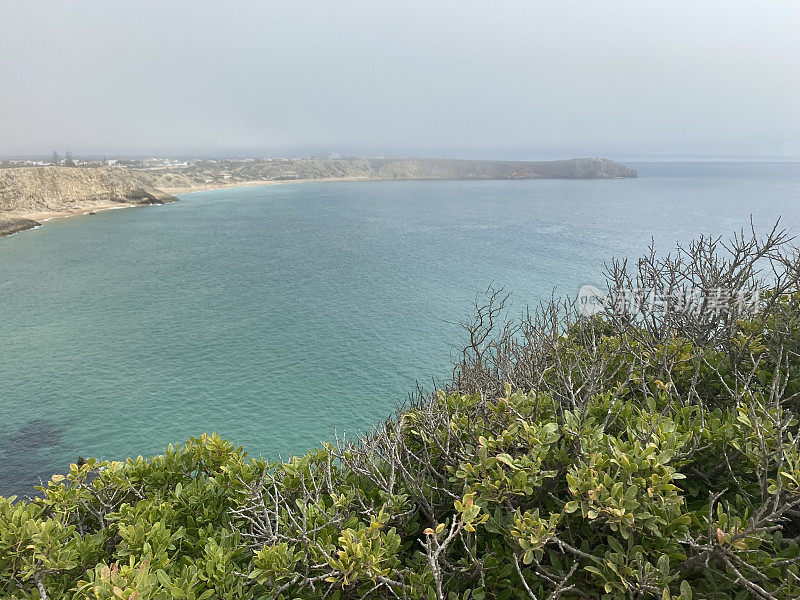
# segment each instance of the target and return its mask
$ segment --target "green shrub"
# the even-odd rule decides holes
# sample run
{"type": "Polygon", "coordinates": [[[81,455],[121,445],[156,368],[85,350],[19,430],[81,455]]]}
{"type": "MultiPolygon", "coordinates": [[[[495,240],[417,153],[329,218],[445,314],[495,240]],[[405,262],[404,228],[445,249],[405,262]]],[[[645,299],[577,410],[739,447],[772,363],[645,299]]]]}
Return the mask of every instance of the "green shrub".
{"type": "Polygon", "coordinates": [[[0,498],[0,595],[5,598],[146,599],[328,598],[517,599],[787,599],[800,597],[800,447],[797,412],[800,389],[800,260],[775,231],[765,240],[735,238],[727,256],[706,239],[689,248],[680,259],[645,257],[632,277],[612,263],[610,282],[658,285],[748,288],[756,284],[759,265],[771,263],[774,273],[756,312],[687,313],[667,307],[659,311],[608,311],[592,318],[579,317],[573,305],[552,303],[516,322],[502,320],[503,298],[495,293],[466,325],[468,341],[449,388],[418,397],[404,410],[353,444],[328,444],[285,462],[255,460],[217,435],[203,435],[151,459],[72,464],[67,476],[55,476],[31,502],[0,498]]]}

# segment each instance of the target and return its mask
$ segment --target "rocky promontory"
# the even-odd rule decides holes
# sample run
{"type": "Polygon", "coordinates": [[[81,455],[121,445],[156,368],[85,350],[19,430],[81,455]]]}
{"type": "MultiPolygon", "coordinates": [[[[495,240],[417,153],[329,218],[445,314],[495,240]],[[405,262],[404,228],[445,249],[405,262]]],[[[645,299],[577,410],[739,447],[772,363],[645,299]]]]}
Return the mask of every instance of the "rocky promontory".
{"type": "Polygon", "coordinates": [[[0,237],[12,234],[34,228],[40,225],[40,223],[31,219],[20,217],[4,216],[0,213],[0,237]]]}

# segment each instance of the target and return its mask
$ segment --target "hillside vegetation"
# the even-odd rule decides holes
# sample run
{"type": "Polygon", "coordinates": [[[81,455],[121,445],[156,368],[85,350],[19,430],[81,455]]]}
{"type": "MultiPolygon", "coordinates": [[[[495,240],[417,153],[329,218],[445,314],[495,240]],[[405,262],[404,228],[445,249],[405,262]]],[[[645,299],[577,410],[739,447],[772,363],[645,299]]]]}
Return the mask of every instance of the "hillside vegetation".
{"type": "Polygon", "coordinates": [[[634,263],[609,263],[609,302],[598,316],[584,317],[574,302],[550,302],[518,319],[507,319],[503,295],[492,291],[464,324],[466,343],[448,388],[417,396],[405,409],[353,443],[329,443],[285,462],[249,459],[241,449],[214,435],[203,435],[152,458],[115,462],[85,461],[52,478],[33,501],[0,500],[0,596],[5,598],[146,599],[372,598],[469,599],[788,599],[800,597],[800,454],[797,413],[800,402],[800,254],[780,231],[763,236],[737,235],[727,244],[705,238],[664,258],[650,252],[634,263]],[[628,289],[662,291],[671,301],[622,303],[628,289]],[[754,306],[752,291],[766,286],[754,306]]]}

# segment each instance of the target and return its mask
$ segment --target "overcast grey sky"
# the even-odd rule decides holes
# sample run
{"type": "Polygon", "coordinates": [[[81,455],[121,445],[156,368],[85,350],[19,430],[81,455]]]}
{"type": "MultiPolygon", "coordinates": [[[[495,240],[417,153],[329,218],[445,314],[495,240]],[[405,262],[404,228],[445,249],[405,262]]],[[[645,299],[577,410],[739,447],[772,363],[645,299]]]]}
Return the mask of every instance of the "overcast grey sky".
{"type": "Polygon", "coordinates": [[[800,151],[800,0],[721,0],[485,1],[230,1],[0,0],[0,155],[41,154],[70,149],[76,154],[187,154],[274,155],[325,152],[530,159],[604,155],[616,159],[702,158],[799,159],[800,151]]]}

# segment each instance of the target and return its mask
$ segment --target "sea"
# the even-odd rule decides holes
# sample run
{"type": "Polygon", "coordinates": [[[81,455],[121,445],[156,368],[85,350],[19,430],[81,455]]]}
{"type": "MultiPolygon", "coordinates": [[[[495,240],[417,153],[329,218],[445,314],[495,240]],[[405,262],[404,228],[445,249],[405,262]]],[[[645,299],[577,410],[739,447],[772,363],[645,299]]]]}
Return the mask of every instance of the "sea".
{"type": "Polygon", "coordinates": [[[464,335],[459,325],[490,286],[511,293],[511,316],[553,295],[574,297],[583,285],[602,285],[604,265],[610,258],[637,258],[652,243],[663,253],[702,234],[727,237],[752,223],[764,233],[778,221],[793,234],[800,235],[800,163],[640,163],[638,179],[581,180],[316,182],[233,188],[183,195],[178,203],[51,221],[41,228],[0,239],[0,495],[24,495],[81,456],[112,459],[160,453],[168,444],[213,431],[244,447],[253,456],[287,458],[335,437],[352,437],[392,415],[418,386],[428,389],[449,378],[464,335]]]}

